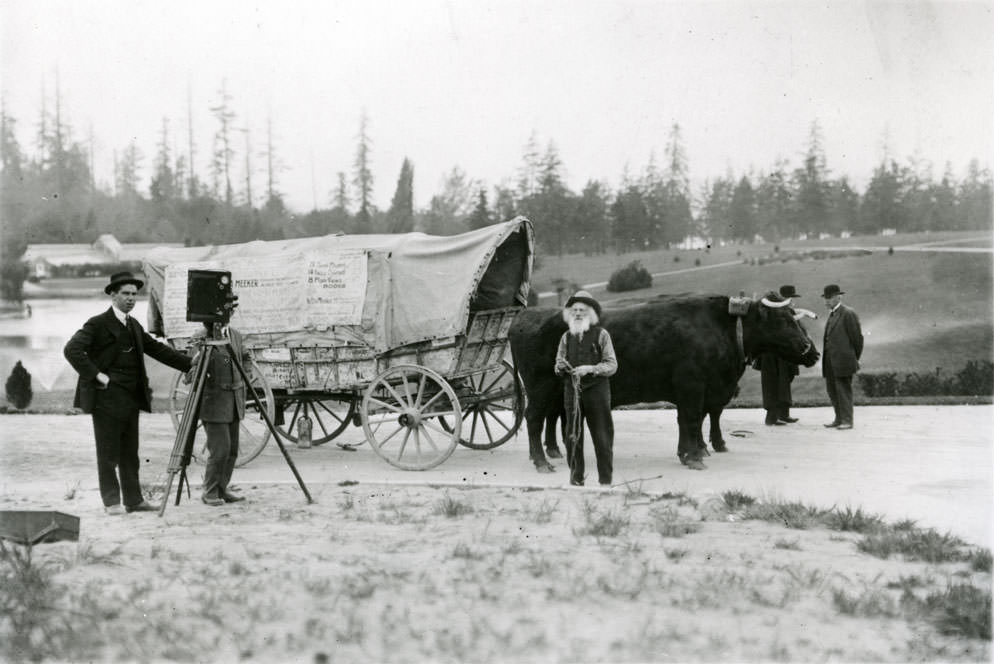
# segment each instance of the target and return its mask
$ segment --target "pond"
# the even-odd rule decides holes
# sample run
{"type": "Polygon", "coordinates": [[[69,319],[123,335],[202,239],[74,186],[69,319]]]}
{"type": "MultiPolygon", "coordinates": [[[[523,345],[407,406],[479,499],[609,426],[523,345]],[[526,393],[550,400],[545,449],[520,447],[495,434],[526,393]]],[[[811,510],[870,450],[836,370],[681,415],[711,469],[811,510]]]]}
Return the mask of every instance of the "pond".
{"type": "MultiPolygon", "coordinates": [[[[75,383],[76,374],[63,357],[63,347],[69,339],[89,318],[107,309],[111,305],[108,296],[99,298],[49,299],[27,300],[32,310],[29,318],[0,318],[0,379],[6,380],[16,362],[20,361],[32,376],[34,390],[72,389],[75,383]]],[[[140,300],[131,314],[146,328],[148,300],[140,300]]]]}

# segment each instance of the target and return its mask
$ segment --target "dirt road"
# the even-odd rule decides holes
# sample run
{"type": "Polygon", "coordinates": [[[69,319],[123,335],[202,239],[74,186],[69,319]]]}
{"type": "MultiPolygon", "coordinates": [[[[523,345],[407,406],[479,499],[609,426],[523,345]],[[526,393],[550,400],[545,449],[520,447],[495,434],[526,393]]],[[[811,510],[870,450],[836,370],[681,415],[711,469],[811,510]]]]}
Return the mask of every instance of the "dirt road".
{"type": "MultiPolygon", "coordinates": [[[[731,452],[707,458],[708,471],[688,471],[676,461],[676,414],[674,410],[616,411],[615,484],[640,481],[645,491],[686,492],[695,497],[734,489],[759,497],[777,497],[822,507],[849,506],[884,515],[889,520],[914,519],[919,525],[953,533],[974,544],[991,547],[994,498],[994,470],[992,450],[994,406],[857,407],[855,430],[844,432],[822,428],[822,423],[831,420],[829,408],[794,409],[801,422],[790,426],[766,427],[760,409],[726,410],[722,424],[731,452]]],[[[568,480],[564,461],[553,474],[537,474],[527,459],[527,438],[523,431],[512,441],[492,451],[476,451],[460,447],[438,468],[421,472],[402,471],[385,464],[365,444],[350,452],[339,448],[335,442],[362,442],[361,428],[351,428],[335,441],[310,449],[288,448],[306,484],[319,487],[348,480],[364,483],[483,485],[562,487],[568,480]]],[[[33,415],[0,417],[0,491],[8,496],[22,495],[34,508],[65,509],[65,492],[78,485],[79,498],[98,504],[90,419],[82,416],[33,415]]],[[[144,482],[163,475],[175,435],[167,415],[142,416],[144,482]]],[[[277,446],[271,442],[259,458],[235,473],[236,483],[296,483],[277,446]]],[[[594,468],[592,450],[587,446],[588,469],[594,468]]]]}

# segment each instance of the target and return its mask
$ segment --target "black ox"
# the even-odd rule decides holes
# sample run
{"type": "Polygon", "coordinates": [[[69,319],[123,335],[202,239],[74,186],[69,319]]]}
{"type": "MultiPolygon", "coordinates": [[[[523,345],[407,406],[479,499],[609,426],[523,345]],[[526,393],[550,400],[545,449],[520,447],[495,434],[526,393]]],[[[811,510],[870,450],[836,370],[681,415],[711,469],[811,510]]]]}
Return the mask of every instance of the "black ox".
{"type": "MultiPolygon", "coordinates": [[[[787,307],[771,308],[756,300],[745,299],[737,303],[745,312],[741,315],[730,314],[728,296],[683,294],[661,296],[646,303],[605,311],[601,321],[612,337],[620,366],[611,381],[612,407],[640,403],[667,401],[677,406],[679,431],[678,458],[691,469],[702,469],[706,447],[701,430],[705,413],[711,420],[710,441],[715,452],[728,451],[719,424],[721,412],[737,392],[739,380],[749,359],[769,351],[791,362],[811,367],[820,356],[804,329],[794,320],[787,307]]],[[[527,399],[526,414],[530,457],[540,471],[552,469],[542,449],[542,428],[549,423],[546,444],[551,456],[558,457],[553,423],[563,407],[563,381],[554,375],[553,369],[558,342],[567,328],[560,309],[526,309],[518,314],[509,332],[513,360],[524,385],[527,399]]]]}

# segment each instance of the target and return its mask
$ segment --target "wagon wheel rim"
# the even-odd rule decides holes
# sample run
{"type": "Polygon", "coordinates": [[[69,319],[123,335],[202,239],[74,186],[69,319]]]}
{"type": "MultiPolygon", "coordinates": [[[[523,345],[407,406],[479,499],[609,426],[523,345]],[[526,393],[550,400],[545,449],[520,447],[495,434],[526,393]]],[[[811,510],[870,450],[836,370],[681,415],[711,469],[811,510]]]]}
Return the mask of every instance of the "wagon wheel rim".
{"type": "MultiPolygon", "coordinates": [[[[245,417],[240,421],[239,450],[235,467],[241,467],[249,463],[260,454],[267,444],[271,434],[253,399],[247,395],[245,417]]],[[[188,396],[194,385],[182,382],[184,374],[178,373],[174,378],[170,389],[169,412],[174,429],[178,430],[188,396]]],[[[258,366],[253,361],[248,369],[250,374],[252,387],[272,421],[275,416],[274,400],[272,390],[258,366]]],[[[202,422],[198,417],[192,458],[199,464],[205,464],[209,454],[206,445],[206,436],[202,422]]]]}
{"type": "Polygon", "coordinates": [[[395,467],[407,470],[427,470],[440,464],[450,456],[458,444],[462,420],[458,398],[455,391],[441,375],[427,368],[414,365],[398,365],[387,370],[376,377],[364,391],[360,413],[366,439],[376,454],[395,467]],[[456,424],[453,431],[445,431],[439,420],[443,417],[452,418],[456,424]]]}
{"type": "Polygon", "coordinates": [[[278,427],[283,437],[292,442],[298,442],[297,425],[301,417],[306,414],[312,420],[312,445],[321,445],[339,436],[353,420],[357,407],[356,399],[350,397],[347,401],[347,410],[336,413],[329,404],[346,402],[346,399],[314,397],[310,398],[291,396],[282,399],[285,424],[278,427]]]}
{"type": "MultiPolygon", "coordinates": [[[[523,420],[524,394],[520,379],[512,365],[505,360],[495,368],[466,378],[463,385],[470,394],[463,401],[464,405],[461,444],[471,449],[486,450],[496,448],[514,437],[517,433],[523,420]]],[[[447,418],[441,418],[441,424],[448,432],[453,427],[447,418]]]]}

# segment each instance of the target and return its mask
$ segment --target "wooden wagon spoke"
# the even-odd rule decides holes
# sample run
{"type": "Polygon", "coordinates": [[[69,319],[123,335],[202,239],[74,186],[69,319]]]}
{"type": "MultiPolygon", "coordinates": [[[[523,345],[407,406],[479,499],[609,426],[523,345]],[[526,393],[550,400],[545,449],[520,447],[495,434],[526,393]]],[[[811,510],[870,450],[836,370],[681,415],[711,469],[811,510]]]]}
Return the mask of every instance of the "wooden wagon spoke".
{"type": "MultiPolygon", "coordinates": [[[[426,427],[423,427],[420,432],[431,447],[438,453],[440,449],[439,447],[429,433],[426,427]]],[[[420,441],[420,437],[416,430],[416,440],[420,441]]],[[[420,451],[420,443],[418,448],[420,451]]]]}
{"type": "MultiPolygon", "coordinates": [[[[383,386],[394,398],[398,404],[405,405],[409,405],[409,401],[404,400],[394,388],[393,386],[388,383],[384,381],[383,386]]],[[[405,383],[406,386],[406,380],[405,383]]]]}
{"type": "MultiPolygon", "coordinates": [[[[406,427],[401,427],[405,432],[405,434],[402,441],[397,454],[396,459],[400,461],[405,449],[411,434],[411,429],[406,427]]],[[[379,446],[382,448],[382,445],[379,446]]],[[[391,436],[395,434],[391,434],[391,436]]]]}
{"type": "MultiPolygon", "coordinates": [[[[445,396],[445,392],[439,391],[426,402],[420,409],[421,412],[426,412],[431,405],[433,403],[442,396],[445,396]]],[[[443,415],[447,413],[434,413],[433,411],[432,415],[443,415]]]]}
{"type": "Polygon", "coordinates": [[[437,424],[436,424],[434,420],[423,420],[421,424],[426,429],[430,428],[442,436],[449,436],[450,432],[446,430],[437,424]]]}
{"type": "Polygon", "coordinates": [[[404,409],[391,403],[385,402],[379,399],[374,397],[370,397],[369,400],[370,404],[375,404],[390,411],[397,413],[403,413],[404,409]]]}
{"type": "Polygon", "coordinates": [[[416,399],[413,405],[416,408],[420,410],[421,408],[421,403],[424,393],[426,385],[427,377],[425,374],[421,374],[419,381],[419,385],[417,394],[416,399]]]}
{"type": "MultiPolygon", "coordinates": [[[[490,414],[491,418],[503,427],[507,432],[511,432],[512,428],[507,425],[501,418],[488,407],[484,406],[482,411],[490,414]]],[[[484,421],[486,422],[486,418],[484,421]]]]}

